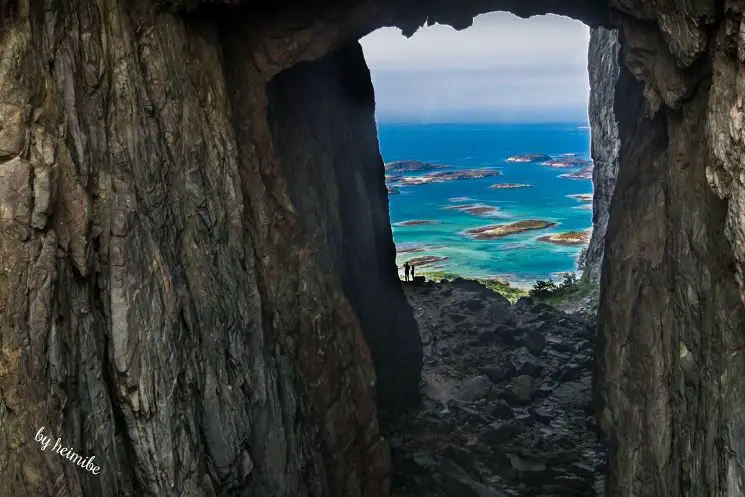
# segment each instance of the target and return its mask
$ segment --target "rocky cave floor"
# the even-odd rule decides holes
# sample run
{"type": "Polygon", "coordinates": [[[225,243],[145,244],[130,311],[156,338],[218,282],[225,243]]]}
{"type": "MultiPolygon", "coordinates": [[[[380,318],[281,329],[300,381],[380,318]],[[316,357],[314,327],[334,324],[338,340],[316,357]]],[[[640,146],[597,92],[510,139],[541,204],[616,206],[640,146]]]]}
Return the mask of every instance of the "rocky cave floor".
{"type": "Polygon", "coordinates": [[[448,282],[405,285],[405,293],[418,321],[424,347],[422,382],[423,401],[419,407],[394,415],[383,413],[383,428],[391,443],[394,467],[392,496],[397,497],[425,497],[602,496],[606,447],[596,434],[591,395],[591,378],[595,333],[594,317],[566,314],[550,306],[523,299],[512,305],[504,298],[476,282],[465,280],[448,282]]]}

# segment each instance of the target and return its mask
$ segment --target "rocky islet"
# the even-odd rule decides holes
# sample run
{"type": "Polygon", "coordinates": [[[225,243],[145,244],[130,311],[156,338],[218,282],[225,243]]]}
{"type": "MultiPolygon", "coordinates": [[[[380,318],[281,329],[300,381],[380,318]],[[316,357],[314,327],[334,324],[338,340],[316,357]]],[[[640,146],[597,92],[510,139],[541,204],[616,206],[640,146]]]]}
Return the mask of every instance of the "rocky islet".
{"type": "Polygon", "coordinates": [[[440,224],[442,221],[432,220],[408,220],[395,223],[394,222],[393,226],[400,227],[407,227],[416,226],[429,225],[440,224]]]}
{"type": "Polygon", "coordinates": [[[554,157],[544,154],[527,153],[525,154],[520,154],[506,158],[504,162],[511,163],[537,163],[543,166],[557,168],[583,168],[592,165],[592,160],[584,159],[573,154],[566,154],[562,156],[554,157]]]}
{"type": "Polygon", "coordinates": [[[492,185],[488,188],[496,190],[510,189],[514,189],[533,188],[533,185],[526,184],[510,183],[500,183],[492,185]]]}
{"type": "Polygon", "coordinates": [[[587,230],[583,231],[575,231],[560,233],[558,233],[542,236],[538,238],[539,241],[561,245],[573,246],[586,245],[589,243],[591,236],[591,232],[587,230]]]}
{"type": "Polygon", "coordinates": [[[552,160],[551,156],[544,154],[517,154],[519,155],[512,156],[505,159],[505,162],[512,163],[531,163],[542,162],[552,160]]]}
{"type": "Polygon", "coordinates": [[[446,256],[427,255],[425,256],[420,256],[408,259],[406,261],[409,265],[419,267],[423,267],[430,266],[438,262],[441,262],[447,260],[446,256]]]}
{"type": "Polygon", "coordinates": [[[591,193],[587,194],[574,194],[568,195],[568,198],[572,198],[580,202],[593,202],[593,195],[594,194],[591,193]]]}
{"type": "Polygon", "coordinates": [[[594,168],[592,166],[588,166],[583,168],[578,171],[570,173],[561,174],[560,177],[564,178],[575,179],[592,179],[593,175],[594,168]]]}
{"type": "Polygon", "coordinates": [[[504,237],[515,234],[536,230],[540,230],[556,226],[554,222],[538,220],[523,220],[511,223],[491,225],[475,228],[467,229],[463,231],[463,235],[479,240],[484,240],[504,237]]]}
{"type": "Polygon", "coordinates": [[[400,161],[396,161],[385,164],[385,171],[388,173],[400,173],[423,172],[452,167],[445,164],[438,164],[415,160],[404,160],[400,161]]]}
{"type": "Polygon", "coordinates": [[[440,171],[427,173],[417,176],[404,176],[398,179],[396,185],[408,186],[464,180],[485,178],[489,177],[500,176],[504,173],[500,171],[491,169],[465,169],[453,171],[440,171]]]}
{"type": "Polygon", "coordinates": [[[504,215],[500,209],[496,207],[484,204],[462,204],[460,205],[443,207],[447,210],[454,210],[481,217],[504,217],[504,215]]]}
{"type": "Polygon", "coordinates": [[[576,157],[560,157],[541,162],[542,167],[543,166],[555,168],[584,168],[592,165],[592,161],[576,157]]]}

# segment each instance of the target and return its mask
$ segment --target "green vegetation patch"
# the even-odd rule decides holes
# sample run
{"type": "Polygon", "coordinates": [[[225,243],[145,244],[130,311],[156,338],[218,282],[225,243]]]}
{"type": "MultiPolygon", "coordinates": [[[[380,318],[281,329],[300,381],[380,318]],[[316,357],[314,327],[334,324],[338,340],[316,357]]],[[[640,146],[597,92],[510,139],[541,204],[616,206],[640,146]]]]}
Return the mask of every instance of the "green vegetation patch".
{"type": "Polygon", "coordinates": [[[440,271],[424,271],[416,274],[423,276],[429,280],[438,282],[442,280],[446,280],[451,281],[455,279],[460,278],[476,281],[482,284],[493,291],[503,296],[513,303],[517,301],[519,298],[528,296],[528,292],[524,290],[510,286],[509,283],[487,278],[471,278],[462,276],[455,273],[440,271]]]}
{"type": "Polygon", "coordinates": [[[564,280],[557,284],[552,280],[538,280],[529,292],[529,296],[536,300],[547,304],[559,308],[568,303],[580,301],[591,293],[593,289],[592,285],[578,278],[572,273],[565,273],[564,280]]]}

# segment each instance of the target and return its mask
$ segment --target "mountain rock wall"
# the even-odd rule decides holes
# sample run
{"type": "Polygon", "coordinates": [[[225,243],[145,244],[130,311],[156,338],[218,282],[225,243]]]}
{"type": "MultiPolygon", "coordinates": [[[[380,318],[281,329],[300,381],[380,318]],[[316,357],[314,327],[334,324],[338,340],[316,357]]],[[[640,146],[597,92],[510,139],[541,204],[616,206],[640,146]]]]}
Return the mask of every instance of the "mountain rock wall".
{"type": "Polygon", "coordinates": [[[374,91],[360,45],[354,41],[314,62],[304,62],[277,75],[268,86],[269,118],[275,145],[286,176],[291,197],[314,249],[325,270],[334,275],[356,312],[372,354],[378,379],[378,393],[382,405],[410,405],[419,399],[419,381],[422,364],[422,348],[416,322],[403,294],[396,266],[383,169],[376,132],[374,91]]]}
{"type": "Polygon", "coordinates": [[[745,493],[745,452],[743,448],[745,379],[743,289],[742,211],[739,207],[743,188],[740,157],[743,60],[742,2],[696,1],[672,8],[667,2],[614,2],[614,24],[620,29],[622,62],[616,89],[615,109],[621,142],[618,179],[611,205],[602,270],[598,336],[599,340],[595,385],[599,422],[612,443],[607,482],[607,496],[736,496],[745,493]]]}
{"type": "Polygon", "coordinates": [[[389,452],[377,429],[374,368],[357,317],[336,276],[325,270],[292,202],[267,123],[266,72],[257,71],[256,53],[272,52],[241,32],[254,21],[237,13],[234,25],[205,11],[183,16],[158,9],[149,1],[82,0],[77,2],[0,1],[0,364],[0,496],[321,496],[384,496],[388,490],[389,452]],[[98,476],[84,470],[52,450],[56,439],[85,457],[95,456],[98,476]],[[41,428],[53,443],[43,451],[35,436],[41,428]]]}
{"type": "Polygon", "coordinates": [[[614,30],[598,27],[591,31],[588,55],[588,71],[590,82],[589,120],[591,128],[591,153],[594,164],[593,177],[594,194],[593,199],[593,229],[590,243],[587,249],[583,279],[593,285],[599,285],[611,200],[615,187],[618,171],[618,158],[620,143],[614,108],[616,84],[619,72],[619,50],[618,33],[614,30]]]}

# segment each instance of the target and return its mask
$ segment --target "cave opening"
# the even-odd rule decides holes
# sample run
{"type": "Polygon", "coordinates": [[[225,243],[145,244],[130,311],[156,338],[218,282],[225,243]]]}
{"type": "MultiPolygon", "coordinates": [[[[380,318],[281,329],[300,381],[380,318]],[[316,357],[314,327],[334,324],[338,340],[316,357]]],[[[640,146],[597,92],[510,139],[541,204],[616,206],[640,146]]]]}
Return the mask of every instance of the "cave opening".
{"type": "Polygon", "coordinates": [[[570,282],[580,277],[585,263],[578,264],[580,253],[586,253],[592,229],[592,162],[590,158],[588,51],[591,30],[579,21],[552,15],[522,19],[504,11],[477,16],[470,28],[459,30],[437,24],[424,26],[407,39],[396,28],[382,28],[360,39],[375,89],[378,136],[385,166],[392,226],[400,278],[406,280],[404,264],[409,264],[422,276],[434,281],[460,276],[483,281],[514,300],[527,294],[537,280],[570,282]]]}
{"type": "MultiPolygon", "coordinates": [[[[710,5],[677,11],[672,17],[662,7],[596,2],[567,1],[547,7],[541,2],[505,2],[499,6],[522,17],[553,11],[588,23],[620,29],[612,51],[619,59],[599,57],[595,82],[605,87],[606,105],[598,135],[610,151],[603,160],[619,173],[617,180],[606,183],[614,193],[607,210],[607,235],[595,248],[603,263],[591,276],[601,282],[597,335],[593,329],[582,339],[596,347],[592,408],[586,404],[587,376],[583,376],[581,408],[588,415],[584,430],[594,425],[588,414],[594,412],[599,430],[611,440],[605,483],[606,495],[674,495],[712,492],[726,495],[743,488],[741,472],[733,469],[742,458],[735,450],[716,448],[694,433],[700,415],[708,418],[707,440],[726,439],[740,427],[733,402],[715,395],[698,396],[702,388],[739,388],[732,374],[743,370],[743,360],[721,354],[737,348],[732,332],[744,318],[734,273],[738,271],[736,255],[725,248],[737,225],[726,205],[726,169],[733,167],[725,152],[733,146],[727,140],[723,106],[735,104],[734,93],[726,88],[734,76],[732,15],[710,5]],[[723,387],[707,373],[696,374],[694,364],[721,373],[723,387]],[[710,414],[709,400],[724,414],[710,414]],[[711,463],[695,454],[712,454],[711,463]],[[710,97],[710,85],[721,85],[710,97]],[[600,81],[610,72],[617,78],[600,81]],[[702,323],[714,323],[705,330],[702,323]]],[[[270,108],[277,109],[307,77],[315,86],[295,108],[314,108],[296,128],[313,128],[314,138],[293,152],[311,172],[323,173],[311,163],[331,153],[335,174],[346,175],[345,183],[333,183],[338,204],[325,206],[351,226],[351,237],[331,225],[314,225],[311,236],[342,251],[344,262],[332,270],[353,305],[371,351],[376,370],[379,408],[410,405],[420,399],[421,343],[407,308],[390,306],[401,299],[388,218],[379,232],[366,223],[385,204],[383,163],[370,129],[374,122],[374,93],[357,40],[380,26],[397,25],[409,36],[424,22],[448,24],[460,30],[470,25],[474,16],[490,9],[478,3],[460,6],[457,13],[443,3],[398,5],[383,2],[370,17],[355,11],[349,25],[341,24],[336,44],[322,37],[322,49],[307,49],[294,59],[316,63],[294,65],[294,79],[282,74],[270,84],[270,108]],[[381,247],[378,258],[367,252],[371,235],[381,247]],[[351,123],[366,121],[368,132],[356,136],[351,123]],[[370,295],[392,297],[379,308],[370,295]],[[329,102],[323,85],[342,97],[329,102]],[[334,131],[310,124],[321,117],[334,131]],[[325,143],[319,151],[312,142],[325,143]]],[[[533,453],[511,454],[498,449],[489,453],[509,468],[505,477],[536,482],[558,461],[547,463],[533,453]]],[[[310,178],[291,168],[294,128],[276,112],[270,120],[279,142],[279,163],[307,182],[310,178]]],[[[590,495],[589,484],[606,465],[573,460],[570,473],[558,473],[567,486],[577,483],[590,495]]],[[[451,466],[450,485],[478,494],[482,483],[451,466]]],[[[395,463],[426,472],[443,461],[417,457],[395,463]]],[[[491,426],[497,445],[515,432],[509,423],[491,426]]],[[[448,444],[458,468],[470,467],[469,457],[448,444]]],[[[542,415],[539,411],[514,413],[521,423],[531,423],[542,415]]],[[[509,327],[512,321],[491,304],[484,308],[509,327]]],[[[535,324],[546,322],[546,308],[532,309],[535,324]]],[[[298,199],[309,185],[289,185],[298,199]]],[[[485,341],[500,333],[499,328],[483,335],[485,341]]],[[[391,436],[391,445],[412,442],[391,436]]],[[[572,392],[562,391],[564,399],[574,403],[572,392]]],[[[471,410],[462,410],[458,415],[479,417],[471,410]]],[[[454,428],[446,423],[438,427],[446,431],[454,428]]]]}
{"type": "MultiPolygon", "coordinates": [[[[597,437],[591,391],[596,329],[595,318],[581,313],[569,315],[538,300],[522,299],[528,292],[508,293],[509,285],[496,289],[486,278],[420,270],[430,283],[403,284],[402,260],[397,261],[395,229],[407,225],[389,206],[397,197],[389,197],[391,188],[407,189],[405,185],[392,185],[381,151],[382,131],[377,108],[401,110],[412,88],[394,79],[387,82],[400,100],[387,103],[371,61],[364,56],[365,39],[348,43],[316,60],[302,62],[276,75],[267,86],[269,120],[279,163],[288,178],[289,194],[325,270],[336,278],[355,311],[375,363],[381,429],[393,446],[393,495],[439,495],[443,487],[464,485],[472,489],[511,489],[521,495],[598,495],[601,491],[608,447],[597,437]],[[441,275],[452,281],[438,284],[441,275]]],[[[542,151],[552,153],[542,161],[575,159],[567,173],[585,171],[590,155],[588,111],[590,81],[596,85],[595,108],[589,112],[606,134],[611,134],[618,45],[615,33],[597,28],[592,32],[578,21],[556,18],[581,25],[578,55],[565,81],[551,80],[554,91],[579,86],[570,97],[542,100],[555,113],[547,124],[531,122],[540,112],[537,95],[552,89],[538,86],[516,98],[508,93],[495,104],[512,103],[501,123],[490,122],[489,116],[505,110],[482,105],[477,119],[458,123],[469,132],[480,126],[489,132],[480,144],[492,149],[462,165],[467,171],[498,163],[501,176],[471,180],[471,207],[489,206],[473,188],[503,194],[488,187],[496,183],[544,182],[526,192],[541,212],[562,227],[589,230],[593,220],[589,212],[577,209],[577,197],[593,201],[591,177],[559,178],[568,171],[534,162],[511,164],[504,159],[542,151]],[[574,122],[567,117],[567,98],[571,100],[574,122]],[[529,180],[519,175],[529,166],[533,172],[529,180]],[[523,141],[513,149],[516,135],[523,141]]],[[[559,269],[547,271],[545,258],[527,255],[538,278],[574,271],[580,247],[566,249],[546,252],[560,257],[559,269]]],[[[437,198],[414,198],[413,203],[433,203],[429,213],[466,194],[455,185],[437,198]]],[[[483,217],[463,210],[473,227],[502,220],[491,214],[504,211],[491,195],[492,211],[483,217]]],[[[595,314],[600,260],[594,261],[593,300],[585,301],[584,312],[595,314]]],[[[600,187],[600,201],[607,216],[615,176],[600,187]]],[[[446,85],[474,76],[459,68],[446,85]]],[[[520,67],[535,79],[548,79],[535,67],[520,67]]],[[[494,86],[494,73],[485,73],[477,83],[494,86]]],[[[507,79],[513,90],[526,84],[518,76],[507,79]]],[[[456,154],[474,156],[469,140],[456,154]]],[[[413,127],[411,122],[397,122],[394,132],[413,127]]],[[[552,247],[529,233],[523,240],[552,247]]],[[[425,144],[431,146],[450,139],[444,135],[425,144]]],[[[618,151],[595,150],[596,158],[618,151]]],[[[450,225],[446,239],[461,231],[450,225]]],[[[392,160],[422,159],[402,155],[392,160]]],[[[413,182],[412,191],[428,187],[413,182]]],[[[542,48],[552,44],[549,32],[542,48]]],[[[403,214],[417,221],[423,216],[403,214]]],[[[472,94],[466,87],[454,90],[472,94]]],[[[528,218],[542,217],[534,212],[528,218]]]]}
{"type": "MultiPolygon", "coordinates": [[[[600,282],[593,407],[599,429],[610,438],[606,496],[741,495],[745,486],[745,450],[742,446],[745,363],[743,185],[743,21],[739,2],[651,2],[564,0],[363,1],[165,0],[50,2],[0,0],[0,427],[1,495],[47,495],[52,485],[64,494],[188,496],[214,495],[379,497],[389,495],[391,445],[397,471],[449,473],[441,489],[456,495],[495,495],[488,478],[538,482],[559,465],[562,485],[587,487],[600,466],[569,458],[543,462],[544,454],[516,449],[513,441],[551,417],[537,407],[512,409],[508,420],[489,422],[479,443],[495,445],[487,451],[460,438],[433,457],[398,458],[419,441],[381,434],[377,411],[421,405],[422,344],[416,321],[397,276],[382,157],[378,149],[373,85],[358,40],[381,26],[398,26],[409,35],[425,22],[467,28],[477,14],[501,9],[523,17],[550,12],[620,30],[618,80],[608,83],[618,124],[618,177],[609,212],[600,282]],[[94,456],[104,470],[100,475],[85,474],[31,440],[37,427],[94,456]],[[505,474],[483,475],[473,456],[493,457],[505,474]]],[[[461,346],[474,348],[512,335],[526,351],[554,349],[552,311],[543,305],[510,306],[470,283],[450,288],[468,310],[482,306],[491,326],[461,346]]],[[[465,424],[483,424],[481,408],[445,405],[459,423],[441,422],[442,402],[422,418],[409,410],[418,425],[462,436],[465,424]]],[[[477,364],[496,362],[457,393],[481,389],[523,356],[480,356],[477,364]]],[[[512,399],[542,390],[523,378],[507,399],[489,400],[491,418],[512,399]]],[[[593,335],[588,331],[567,354],[585,353],[593,335]]],[[[576,389],[563,389],[560,398],[574,404],[576,389]]],[[[519,362],[525,377],[541,365],[519,362]]],[[[576,447],[574,440],[560,437],[554,447],[576,447]]]]}

